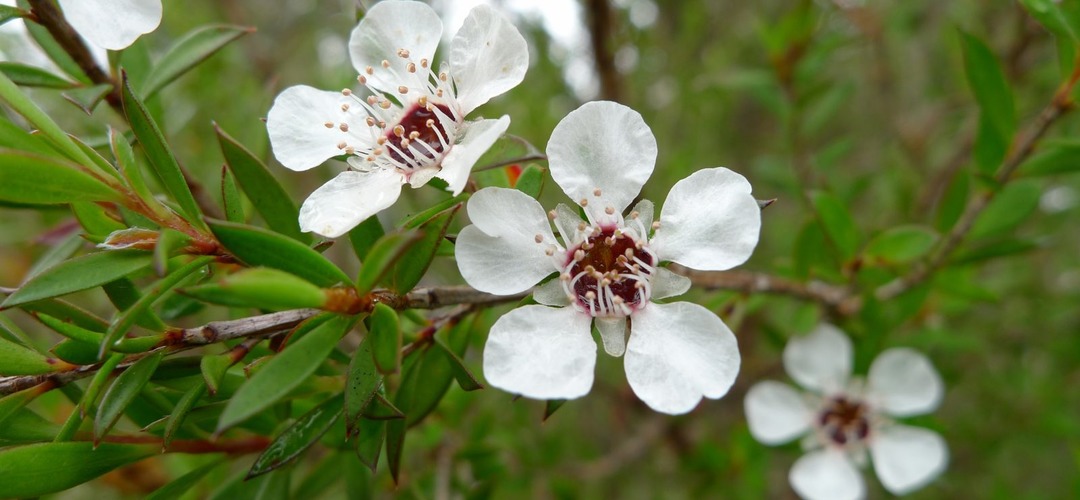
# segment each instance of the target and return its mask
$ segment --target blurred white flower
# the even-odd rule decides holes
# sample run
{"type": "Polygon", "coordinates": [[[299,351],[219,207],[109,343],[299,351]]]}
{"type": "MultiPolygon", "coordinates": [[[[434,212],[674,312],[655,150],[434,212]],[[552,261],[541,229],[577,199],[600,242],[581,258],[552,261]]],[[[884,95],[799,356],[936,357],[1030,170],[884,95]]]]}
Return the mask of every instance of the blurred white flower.
{"type": "Polygon", "coordinates": [[[129,46],[142,35],[154,31],[160,23],[162,16],[162,0],[58,0],[65,18],[78,33],[93,44],[109,50],[119,50],[129,46]]]}
{"type": "Polygon", "coordinates": [[[331,237],[341,236],[368,217],[394,204],[404,183],[418,188],[435,176],[445,180],[453,194],[460,194],[476,161],[509,126],[509,117],[465,122],[465,116],[490,99],[520,84],[528,67],[528,51],[524,38],[508,20],[487,5],[474,7],[451,43],[449,61],[436,71],[432,61],[444,28],[437,14],[427,4],[411,1],[386,1],[375,4],[352,32],[349,46],[352,62],[359,74],[358,82],[370,91],[362,97],[347,89],[340,92],[321,91],[308,86],[291,86],[277,97],[268,116],[267,127],[275,156],[285,167],[297,171],[310,169],[337,155],[347,155],[350,168],[312,193],[300,209],[300,229],[331,237]]]}
{"type": "Polygon", "coordinates": [[[943,472],[949,460],[945,441],[935,432],[894,422],[892,418],[926,414],[936,409],[942,400],[944,389],[941,378],[925,355],[906,348],[895,348],[884,351],[873,361],[866,380],[851,378],[853,353],[851,341],[832,325],[821,325],[807,336],[790,340],[783,353],[784,367],[792,379],[811,392],[800,393],[788,385],[772,381],[759,382],[746,394],[745,409],[751,434],[760,442],[770,445],[782,444],[805,435],[802,444],[807,453],[796,462],[789,473],[790,484],[800,496],[812,500],[860,499],[866,496],[866,487],[858,469],[866,464],[868,452],[879,480],[893,494],[902,495],[921,488],[943,472]]]}
{"type": "Polygon", "coordinates": [[[554,130],[547,148],[551,176],[584,211],[587,220],[581,220],[577,211],[561,204],[547,215],[537,200],[513,189],[486,188],[473,195],[467,206],[472,225],[460,231],[456,244],[457,265],[466,281],[476,289],[500,295],[526,291],[551,274],[558,276],[536,288],[533,298],[540,303],[511,310],[493,325],[485,349],[483,363],[486,380],[500,389],[538,399],[572,399],[590,392],[597,352],[590,330],[594,319],[606,352],[614,356],[626,354],[625,369],[629,383],[638,397],[656,411],[675,414],[691,411],[703,397],[718,398],[727,393],[738,371],[740,359],[735,337],[716,315],[699,305],[686,302],[656,303],[652,301],[682,294],[689,288],[689,280],[659,265],[668,261],[703,270],[723,270],[739,265],[750,256],[759,238],[760,210],[745,177],[724,168],[702,169],[674,185],[655,223],[653,203],[643,199],[625,218],[623,214],[653,171],[657,152],[655,139],[640,114],[614,102],[590,102],[567,115],[554,130]],[[553,221],[563,239],[556,240],[548,218],[553,221]]]}

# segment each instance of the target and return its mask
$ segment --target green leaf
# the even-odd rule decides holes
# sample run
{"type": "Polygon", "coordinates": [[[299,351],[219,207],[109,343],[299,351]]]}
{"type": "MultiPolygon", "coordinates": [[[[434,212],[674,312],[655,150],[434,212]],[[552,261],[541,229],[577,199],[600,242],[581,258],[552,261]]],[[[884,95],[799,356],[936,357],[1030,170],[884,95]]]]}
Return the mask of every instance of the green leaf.
{"type": "Polygon", "coordinates": [[[349,232],[348,235],[350,242],[355,254],[360,262],[365,262],[375,243],[386,234],[377,216],[373,215],[365,220],[360,224],[349,232]]]}
{"type": "Polygon", "coordinates": [[[185,219],[196,225],[202,225],[200,210],[190,190],[177,159],[166,141],[165,137],[145,106],[138,98],[125,75],[122,90],[123,106],[134,133],[151,164],[162,186],[172,195],[185,219]]]}
{"type": "Polygon", "coordinates": [[[466,391],[472,391],[485,388],[465,365],[463,360],[451,349],[444,343],[440,340],[434,339],[435,345],[444,356],[446,361],[449,365],[454,378],[462,389],[466,391]]]}
{"type": "Polygon", "coordinates": [[[217,52],[230,43],[244,35],[254,32],[253,28],[223,25],[207,25],[195,29],[186,34],[174,44],[153,68],[144,85],[144,99],[149,99],[164,87],[217,52]]]}
{"type": "Polygon", "coordinates": [[[128,184],[145,205],[158,212],[164,212],[154,194],[148,187],[136,161],[133,150],[126,136],[117,130],[110,127],[108,132],[110,149],[117,163],[117,167],[128,184]]]}
{"type": "Polygon", "coordinates": [[[980,126],[980,135],[986,134],[994,136],[983,139],[1005,144],[1010,143],[1017,126],[1016,112],[1012,92],[998,60],[991,50],[979,39],[965,32],[960,33],[964,57],[964,66],[968,82],[979,105],[981,116],[985,118],[986,127],[980,126]]]}
{"type": "Polygon", "coordinates": [[[165,429],[163,436],[163,449],[168,449],[176,433],[184,422],[187,416],[201,398],[206,392],[208,386],[204,383],[197,383],[190,388],[181,398],[176,404],[172,411],[167,418],[165,429]]]}
{"type": "Polygon", "coordinates": [[[240,192],[237,186],[235,177],[229,170],[227,166],[223,166],[221,170],[221,191],[222,205],[224,209],[227,221],[240,224],[245,223],[245,218],[241,196],[240,192]]]}
{"type": "Polygon", "coordinates": [[[169,258],[179,250],[187,246],[191,241],[191,237],[173,229],[165,228],[160,231],[153,253],[153,263],[156,274],[163,276],[167,273],[169,258]]]}
{"type": "Polygon", "coordinates": [[[407,218],[398,225],[403,229],[414,229],[426,224],[434,218],[441,215],[444,211],[468,201],[469,193],[463,193],[454,197],[446,199],[426,209],[407,218]]]}
{"type": "Polygon", "coordinates": [[[0,146],[14,150],[37,154],[42,156],[53,157],[58,156],[58,151],[39,134],[32,134],[6,118],[0,116],[0,146]]]}
{"type": "Polygon", "coordinates": [[[158,352],[140,359],[126,369],[118,376],[105,393],[103,397],[94,421],[94,437],[95,443],[99,443],[108,433],[128,407],[132,403],[149,381],[164,356],[164,352],[158,352]]]}
{"type": "Polygon", "coordinates": [[[310,236],[300,231],[298,220],[298,210],[291,197],[258,158],[219,127],[215,126],[223,155],[230,170],[236,177],[238,183],[253,205],[272,230],[307,244],[311,240],[310,236]]]}
{"type": "Polygon", "coordinates": [[[361,267],[357,281],[357,290],[360,295],[364,295],[372,290],[412,246],[418,243],[425,235],[418,230],[403,231],[399,230],[388,234],[375,243],[361,267]]]}
{"type": "Polygon", "coordinates": [[[450,223],[455,215],[462,205],[459,203],[430,219],[418,228],[423,234],[422,238],[404,252],[394,265],[388,277],[387,287],[400,294],[404,294],[412,290],[424,275],[435,255],[440,243],[444,238],[450,223]]]}
{"type": "Polygon", "coordinates": [[[908,225],[891,228],[874,237],[867,245],[864,251],[865,258],[871,261],[882,261],[886,263],[907,263],[919,258],[928,252],[938,240],[938,234],[926,226],[908,225]]]}
{"type": "Polygon", "coordinates": [[[61,94],[63,98],[85,112],[88,116],[92,115],[94,110],[105,98],[113,90],[113,86],[109,84],[100,84],[96,85],[76,88],[67,90],[61,94]]]}
{"type": "Polygon", "coordinates": [[[21,286],[0,305],[4,309],[34,301],[59,296],[103,285],[146,268],[150,265],[152,258],[149,253],[136,250],[120,250],[93,253],[69,260],[42,272],[21,286]]]}
{"type": "Polygon", "coordinates": [[[377,369],[374,360],[372,335],[368,334],[361,342],[354,354],[349,366],[344,399],[344,410],[347,433],[351,436],[355,431],[363,411],[370,403],[380,387],[382,386],[383,378],[377,369]]]}
{"type": "Polygon", "coordinates": [[[544,177],[545,169],[535,164],[529,164],[526,168],[522,170],[514,186],[514,188],[525,193],[534,198],[539,198],[544,184],[544,177]]]}
{"type": "Polygon", "coordinates": [[[29,16],[28,12],[22,9],[12,6],[4,5],[0,5],[0,26],[12,20],[29,16]]]}
{"type": "Polygon", "coordinates": [[[1024,254],[1038,249],[1042,246],[1036,241],[1024,239],[1010,239],[1003,240],[995,239],[967,248],[953,256],[950,260],[950,264],[957,265],[965,265],[979,263],[987,260],[1024,254]]]}
{"type": "Polygon", "coordinates": [[[61,160],[28,153],[6,150],[0,150],[0,201],[31,204],[58,204],[76,202],[94,202],[99,201],[122,202],[122,196],[108,185],[74,165],[61,160]]]}
{"type": "Polygon", "coordinates": [[[2,427],[7,419],[14,415],[38,396],[51,389],[45,385],[39,385],[7,395],[0,399],[0,427],[2,427]]]}
{"type": "Polygon", "coordinates": [[[183,294],[212,303],[236,307],[253,307],[270,310],[281,310],[299,308],[321,308],[327,303],[327,295],[324,290],[296,276],[270,268],[250,268],[227,276],[218,282],[184,289],[183,294]]]}
{"type": "Polygon", "coordinates": [[[18,85],[30,87],[41,87],[59,89],[66,89],[79,85],[66,79],[55,75],[43,69],[37,67],[15,62],[0,62],[0,71],[18,85]]]}
{"type": "Polygon", "coordinates": [[[226,458],[221,458],[203,465],[191,471],[159,488],[147,496],[145,500],[171,500],[180,498],[192,488],[200,481],[214,471],[222,468],[226,462],[226,458]]]}
{"type": "Polygon", "coordinates": [[[1045,27],[1056,36],[1067,40],[1071,40],[1074,44],[1078,41],[1077,33],[1070,27],[1068,20],[1063,14],[1055,0],[1020,0],[1020,2],[1032,17],[1045,27]]]}
{"type": "Polygon", "coordinates": [[[41,132],[40,133],[59,151],[65,156],[76,163],[88,168],[93,166],[93,162],[77,147],[65,131],[20,90],[8,77],[0,72],[0,98],[41,132]]]}
{"type": "Polygon", "coordinates": [[[1018,171],[1020,175],[1029,176],[1041,176],[1073,173],[1080,172],[1080,141],[1068,139],[1063,140],[1047,141],[1041,144],[1038,152],[1020,166],[1018,171]]]}
{"type": "Polygon", "coordinates": [[[394,404],[387,400],[382,391],[377,391],[369,404],[362,413],[363,418],[374,420],[385,420],[404,419],[405,415],[403,411],[397,408],[394,404]]]}
{"type": "Polygon", "coordinates": [[[564,399],[555,399],[553,400],[547,400],[545,403],[545,409],[544,414],[542,420],[545,421],[549,419],[558,410],[568,401],[564,399]]]}
{"type": "Polygon", "coordinates": [[[985,114],[980,114],[978,122],[978,127],[973,147],[973,154],[979,172],[986,175],[992,175],[1005,158],[1009,147],[1009,137],[1003,135],[998,132],[985,114]]]}
{"type": "Polygon", "coordinates": [[[358,427],[359,430],[355,439],[355,448],[356,454],[360,461],[365,464],[374,474],[377,468],[379,457],[386,435],[386,421],[380,420],[372,420],[364,418],[360,420],[358,427]]]}
{"type": "Polygon", "coordinates": [[[91,236],[93,241],[101,242],[108,234],[123,229],[127,227],[114,216],[115,212],[108,210],[102,205],[96,203],[84,202],[71,203],[71,208],[74,215],[79,223],[85,230],[88,236],[91,236]]]}
{"type": "Polygon", "coordinates": [[[298,340],[294,340],[282,351],[273,357],[242,386],[230,400],[222,413],[218,426],[219,433],[266,409],[298,386],[312,374],[332,351],[339,341],[355,324],[356,317],[333,315],[331,318],[305,333],[298,340]]]}
{"type": "Polygon", "coordinates": [[[351,284],[351,280],[335,265],[324,256],[300,242],[280,234],[256,227],[223,222],[210,222],[211,229],[220,242],[234,255],[249,266],[262,266],[282,270],[296,275],[322,287],[328,287],[340,283],[351,284]]]}
{"type": "Polygon", "coordinates": [[[1038,183],[1033,180],[1011,183],[1002,189],[991,201],[986,208],[975,222],[969,235],[973,239],[984,238],[1003,234],[1013,230],[1037,210],[1042,191],[1038,183]]]}
{"type": "Polygon", "coordinates": [[[397,313],[394,309],[382,303],[375,303],[370,318],[369,335],[375,364],[379,371],[385,374],[394,373],[399,370],[401,358],[402,336],[397,313]]]}
{"type": "Polygon", "coordinates": [[[88,442],[65,442],[32,444],[0,450],[0,471],[4,471],[4,480],[0,482],[0,498],[34,497],[66,490],[89,481],[117,468],[157,454],[154,445],[129,445],[106,443],[96,446],[88,442]]]}
{"type": "Polygon", "coordinates": [[[820,191],[811,194],[811,199],[823,228],[825,232],[839,251],[844,260],[849,260],[854,256],[859,244],[859,235],[851,214],[844,204],[835,196],[827,192],[820,191]]]}
{"type": "Polygon", "coordinates": [[[204,380],[211,394],[216,394],[218,391],[227,371],[235,362],[227,352],[226,354],[203,356],[200,361],[200,369],[204,380]]]}
{"type": "Polygon", "coordinates": [[[322,435],[326,433],[342,414],[343,396],[339,394],[320,404],[298,419],[277,437],[257,459],[249,471],[247,478],[251,478],[269,472],[289,463],[316,442],[322,435]]]}

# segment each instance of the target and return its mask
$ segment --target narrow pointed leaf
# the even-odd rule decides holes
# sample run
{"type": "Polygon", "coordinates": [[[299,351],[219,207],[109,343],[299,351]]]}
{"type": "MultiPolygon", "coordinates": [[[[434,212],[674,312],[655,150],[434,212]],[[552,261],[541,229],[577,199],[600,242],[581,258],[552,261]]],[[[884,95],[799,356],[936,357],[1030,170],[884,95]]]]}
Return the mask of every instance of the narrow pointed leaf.
{"type": "Polygon", "coordinates": [[[65,89],[74,87],[78,84],[53,74],[43,69],[37,67],[15,62],[0,62],[0,71],[18,85],[29,87],[41,87],[59,89],[65,89]]]}
{"type": "Polygon", "coordinates": [[[6,76],[0,73],[0,99],[21,115],[43,135],[55,148],[71,161],[89,168],[92,163],[85,155],[71,140],[66,132],[31,100],[6,76]]]}
{"type": "Polygon", "coordinates": [[[94,421],[94,433],[95,441],[99,442],[107,434],[146,385],[163,358],[163,351],[142,358],[126,369],[116,378],[103,397],[94,421]]]}
{"type": "Polygon", "coordinates": [[[472,391],[485,388],[465,365],[463,360],[444,343],[436,338],[434,342],[439,351],[443,354],[451,369],[454,378],[462,389],[466,391],[472,391]]]}
{"type": "Polygon", "coordinates": [[[386,422],[381,420],[374,420],[361,418],[358,428],[358,433],[355,439],[355,448],[356,454],[360,461],[370,469],[374,473],[376,471],[382,447],[386,437],[386,422]]]}
{"type": "Polygon", "coordinates": [[[882,261],[886,263],[905,263],[910,262],[926,254],[938,240],[938,234],[928,227],[913,225],[906,225],[891,228],[874,237],[867,245],[864,254],[867,259],[873,261],[882,261]]]}
{"type": "Polygon", "coordinates": [[[395,263],[399,261],[411,247],[419,242],[423,237],[423,233],[417,230],[397,231],[389,233],[378,241],[367,255],[367,260],[363,262],[357,281],[357,288],[360,296],[370,292],[390,271],[395,263]]]}
{"type": "Polygon", "coordinates": [[[392,420],[405,418],[405,413],[388,400],[384,394],[380,392],[376,392],[369,404],[365,407],[362,413],[363,418],[374,420],[392,420]]]}
{"type": "Polygon", "coordinates": [[[234,223],[241,224],[245,222],[245,218],[241,196],[240,192],[237,186],[235,177],[229,170],[227,166],[223,166],[221,172],[221,199],[227,221],[234,223]]]}
{"type": "Polygon", "coordinates": [[[160,276],[164,276],[167,271],[167,266],[169,258],[177,251],[185,247],[192,241],[189,235],[167,228],[162,230],[159,234],[158,240],[155,246],[153,255],[155,272],[160,276]]]}
{"type": "Polygon", "coordinates": [[[964,66],[968,81],[978,103],[981,112],[986,118],[989,125],[998,137],[1007,144],[1016,130],[1017,122],[1016,112],[1012,92],[1006,79],[1005,74],[996,56],[981,40],[965,32],[960,33],[964,57],[964,66]]]}
{"type": "Polygon", "coordinates": [[[133,131],[163,187],[169,192],[177,203],[181,213],[190,222],[201,226],[200,210],[192,194],[178,162],[160,129],[145,106],[135,94],[126,77],[122,87],[122,93],[124,109],[133,131]]]}
{"type": "Polygon", "coordinates": [[[397,313],[393,308],[381,303],[376,303],[370,316],[369,337],[375,364],[379,372],[386,374],[397,372],[399,368],[402,343],[402,335],[397,313]]]}
{"type": "Polygon", "coordinates": [[[235,176],[237,182],[253,205],[272,230],[307,244],[311,240],[310,236],[300,231],[298,220],[298,209],[290,196],[273,176],[263,162],[220,128],[215,126],[221,148],[229,169],[235,176]]]}
{"type": "Polygon", "coordinates": [[[317,406],[301,417],[277,437],[257,459],[249,471],[247,477],[251,478],[269,472],[289,463],[296,458],[318,440],[341,417],[343,404],[343,395],[337,395],[317,406]]]}
{"type": "Polygon", "coordinates": [[[85,172],[76,166],[58,159],[15,151],[5,150],[0,152],[0,201],[31,204],[58,204],[76,202],[96,202],[101,201],[120,202],[122,198],[118,192],[93,176],[85,172]]]}
{"type": "Polygon", "coordinates": [[[209,25],[197,28],[186,34],[173,45],[154,67],[143,86],[144,99],[149,99],[164,87],[235,40],[246,34],[254,32],[254,28],[223,25],[209,25]]]}
{"type": "Polygon", "coordinates": [[[148,267],[152,259],[149,253],[136,250],[120,250],[99,252],[82,256],[62,263],[39,274],[21,286],[1,304],[0,308],[8,308],[25,303],[67,294],[103,285],[148,267]]]}
{"type": "Polygon", "coordinates": [[[24,152],[36,154],[41,156],[61,158],[58,151],[46,140],[39,134],[33,134],[6,118],[0,116],[0,146],[24,152]]]}
{"type": "Polygon", "coordinates": [[[534,198],[539,197],[544,184],[544,169],[538,165],[534,164],[530,164],[522,171],[514,185],[514,188],[525,193],[534,198]]]}
{"type": "Polygon", "coordinates": [[[395,264],[389,276],[387,287],[402,295],[412,290],[424,275],[436,253],[439,244],[443,239],[451,221],[462,205],[458,204],[433,217],[419,228],[423,235],[417,243],[411,246],[395,264]]]}
{"type": "Polygon", "coordinates": [[[271,268],[250,268],[227,276],[218,282],[191,287],[183,290],[184,294],[209,302],[237,307],[256,307],[264,309],[277,310],[300,308],[321,308],[327,303],[327,293],[322,289],[294,275],[271,268]]]}
{"type": "Polygon", "coordinates": [[[1055,141],[1047,141],[1041,144],[1037,153],[1029,158],[1019,169],[1020,175],[1037,176],[1063,174],[1080,172],[1080,141],[1074,140],[1059,140],[1055,141]]]}
{"type": "Polygon", "coordinates": [[[35,398],[50,389],[47,385],[39,385],[7,395],[0,399],[0,427],[2,427],[7,419],[15,414],[35,398]]]}
{"type": "Polygon", "coordinates": [[[200,369],[205,382],[211,394],[216,394],[227,371],[234,363],[229,354],[220,354],[222,355],[203,356],[200,361],[200,369]]]}
{"type": "Polygon", "coordinates": [[[360,262],[365,262],[375,243],[381,239],[385,234],[383,227],[377,216],[371,216],[349,232],[348,235],[350,242],[355,254],[360,262]]]}
{"type": "Polygon", "coordinates": [[[164,485],[147,496],[145,500],[171,500],[179,498],[190,490],[204,478],[214,471],[223,467],[227,459],[223,458],[203,465],[164,485]]]}
{"type": "Polygon", "coordinates": [[[551,416],[567,402],[567,400],[559,399],[555,400],[546,400],[544,415],[542,420],[544,421],[548,420],[551,416]]]}
{"type": "Polygon", "coordinates": [[[859,235],[852,216],[847,207],[835,196],[827,192],[816,192],[810,196],[823,228],[830,239],[845,260],[854,256],[859,243],[859,235]]]}
{"type": "Polygon", "coordinates": [[[181,398],[176,404],[172,411],[167,418],[165,429],[163,436],[163,449],[168,449],[176,433],[184,422],[189,413],[206,392],[207,386],[201,382],[192,386],[181,398]]]}
{"type": "Polygon", "coordinates": [[[363,410],[367,407],[382,384],[383,378],[376,368],[373,355],[373,348],[372,335],[367,335],[361,342],[353,356],[349,368],[345,392],[344,405],[347,433],[351,435],[355,432],[356,427],[363,410]]]}
{"type": "Polygon", "coordinates": [[[323,362],[340,340],[352,327],[357,319],[353,317],[333,315],[331,318],[291,342],[285,349],[265,363],[236,393],[228,403],[219,420],[218,432],[225,430],[268,408],[306,380],[323,362]]]}
{"type": "Polygon", "coordinates": [[[88,115],[92,115],[96,108],[114,88],[109,84],[100,84],[98,85],[86,86],[70,89],[65,91],[61,94],[63,98],[80,109],[88,115]]]}
{"type": "Polygon", "coordinates": [[[351,280],[335,265],[324,256],[300,242],[280,234],[256,227],[222,222],[210,222],[211,230],[223,245],[239,259],[250,266],[262,266],[277,269],[291,273],[322,287],[327,287],[342,283],[351,284],[351,280]]]}
{"type": "Polygon", "coordinates": [[[158,453],[153,445],[127,445],[106,443],[96,447],[90,442],[71,442],[67,443],[43,443],[20,446],[0,450],[0,471],[4,471],[4,480],[0,482],[0,497],[7,498],[35,497],[62,491],[87,482],[117,468],[158,453]]]}
{"type": "Polygon", "coordinates": [[[409,217],[398,226],[403,229],[416,229],[428,223],[433,219],[441,215],[448,210],[467,201],[469,197],[468,193],[459,194],[461,195],[446,199],[424,210],[409,217]]]}

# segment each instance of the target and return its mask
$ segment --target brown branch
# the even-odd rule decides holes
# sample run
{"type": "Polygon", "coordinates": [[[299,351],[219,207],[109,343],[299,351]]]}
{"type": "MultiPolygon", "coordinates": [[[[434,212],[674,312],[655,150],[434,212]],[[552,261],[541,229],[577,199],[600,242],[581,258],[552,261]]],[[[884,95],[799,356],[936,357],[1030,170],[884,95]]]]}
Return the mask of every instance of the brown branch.
{"type": "Polygon", "coordinates": [[[1015,172],[1034,151],[1037,143],[1045,134],[1051,125],[1072,107],[1071,93],[1080,78],[1080,58],[1068,80],[1060,86],[1051,102],[1038,116],[1028,132],[1022,136],[1001,165],[993,178],[998,188],[986,191],[972,198],[957,222],[926,259],[916,265],[912,272],[883,285],[873,292],[877,300],[886,300],[897,297],[927,280],[941,267],[945,264],[950,256],[963,242],[978,218],[1000,190],[1012,177],[1015,172]]]}
{"type": "MultiPolygon", "coordinates": [[[[129,356],[116,369],[122,370],[152,352],[164,351],[169,355],[206,345],[225,342],[234,339],[258,337],[286,331],[321,312],[316,309],[296,309],[234,320],[212,322],[202,326],[184,329],[177,329],[167,333],[160,346],[148,352],[129,356]]],[[[366,306],[350,310],[352,314],[369,312],[375,303],[384,303],[398,310],[411,309],[435,309],[451,305],[468,304],[474,307],[488,306],[521,300],[529,293],[502,296],[489,294],[464,286],[417,289],[405,295],[397,295],[385,290],[376,291],[363,298],[366,306]]],[[[53,374],[0,377],[0,396],[9,394],[47,382],[62,385],[90,376],[100,368],[100,364],[81,366],[73,370],[53,374]]]]}
{"type": "Polygon", "coordinates": [[[741,292],[746,294],[759,293],[783,295],[816,302],[845,312],[852,307],[852,293],[848,288],[817,281],[805,283],[757,272],[743,271],[700,271],[673,264],[671,270],[691,279],[693,285],[708,290],[724,290],[741,292]]]}
{"type": "Polygon", "coordinates": [[[52,0],[28,0],[35,20],[46,29],[63,49],[67,53],[94,84],[109,84],[112,88],[105,98],[111,107],[123,115],[123,108],[120,87],[117,81],[98,65],[83,40],[70,24],[66,21],[63,14],[52,0]]]}
{"type": "MultiPolygon", "coordinates": [[[[220,439],[215,441],[201,440],[173,440],[168,447],[168,452],[193,454],[224,453],[232,455],[241,455],[262,452],[272,441],[268,438],[262,436],[230,440],[220,439]]],[[[163,439],[155,436],[137,436],[111,435],[103,438],[103,442],[123,444],[151,444],[164,445],[163,439]]],[[[92,441],[93,436],[80,436],[80,440],[92,441]]]]}
{"type": "Polygon", "coordinates": [[[602,99],[620,102],[623,94],[621,78],[614,62],[614,56],[610,46],[615,21],[609,0],[586,0],[586,4],[590,32],[590,36],[596,68],[600,81],[600,95],[602,99]]]}

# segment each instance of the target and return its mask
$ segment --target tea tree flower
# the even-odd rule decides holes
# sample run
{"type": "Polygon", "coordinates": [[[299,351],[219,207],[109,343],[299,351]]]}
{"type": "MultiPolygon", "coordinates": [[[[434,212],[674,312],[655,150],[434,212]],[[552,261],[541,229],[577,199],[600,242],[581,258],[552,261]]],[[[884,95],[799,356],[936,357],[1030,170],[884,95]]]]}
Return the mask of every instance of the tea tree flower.
{"type": "Polygon", "coordinates": [[[483,356],[484,375],[493,386],[537,399],[571,399],[590,392],[597,349],[590,332],[594,322],[607,354],[625,357],[626,377],[637,396],[655,410],[678,415],[692,410],[703,397],[720,398],[728,391],[738,371],[740,359],[734,335],[714,313],[699,305],[685,302],[655,303],[687,291],[690,281],[661,266],[668,261],[703,270],[722,270],[744,263],[758,243],[760,212],[746,178],[725,168],[702,169],[674,185],[656,221],[652,202],[645,200],[625,212],[653,171],[657,150],[655,139],[639,113],[613,102],[591,102],[570,113],[555,127],[547,148],[551,176],[585,213],[585,220],[564,204],[547,214],[536,200],[516,190],[486,187],[471,198],[467,208],[472,224],[458,233],[456,255],[460,271],[470,286],[494,294],[512,294],[527,290],[548,276],[553,277],[534,291],[534,299],[541,304],[518,308],[501,317],[492,327],[483,356]],[[550,223],[554,223],[562,238],[555,238],[550,223]]]}
{"type": "Polygon", "coordinates": [[[129,46],[142,35],[154,31],[160,23],[162,16],[162,0],[58,0],[65,18],[78,33],[93,44],[109,50],[119,50],[129,46]]]}
{"type": "Polygon", "coordinates": [[[300,212],[300,229],[331,237],[340,236],[370,216],[394,204],[404,184],[419,188],[434,177],[442,178],[455,195],[462,191],[474,163],[509,126],[509,117],[466,122],[464,117],[481,105],[521,83],[528,65],[528,51],[523,37],[511,23],[486,4],[472,9],[451,43],[449,59],[437,69],[433,58],[443,30],[441,20],[427,4],[410,1],[386,1],[375,4],[352,32],[349,47],[359,85],[367,90],[364,96],[351,91],[329,92],[302,85],[288,88],[277,97],[268,116],[267,127],[275,156],[285,167],[297,171],[308,170],[333,157],[346,154],[350,168],[319,188],[304,203],[300,212]]]}
{"type": "Polygon", "coordinates": [[[866,487],[857,468],[866,465],[867,452],[880,481],[892,494],[901,495],[920,488],[942,473],[947,465],[948,451],[941,436],[930,430],[899,424],[893,418],[926,414],[938,408],[944,392],[941,378],[924,355],[908,348],[895,348],[884,351],[873,362],[865,381],[852,378],[852,344],[844,334],[831,325],[821,325],[808,336],[790,340],[783,353],[784,366],[789,375],[810,392],[801,394],[786,384],[770,381],[758,382],[746,395],[745,409],[751,433],[760,442],[771,445],[785,443],[804,435],[803,446],[808,452],[796,462],[789,473],[789,479],[796,493],[807,499],[857,499],[866,496],[866,487]]]}

